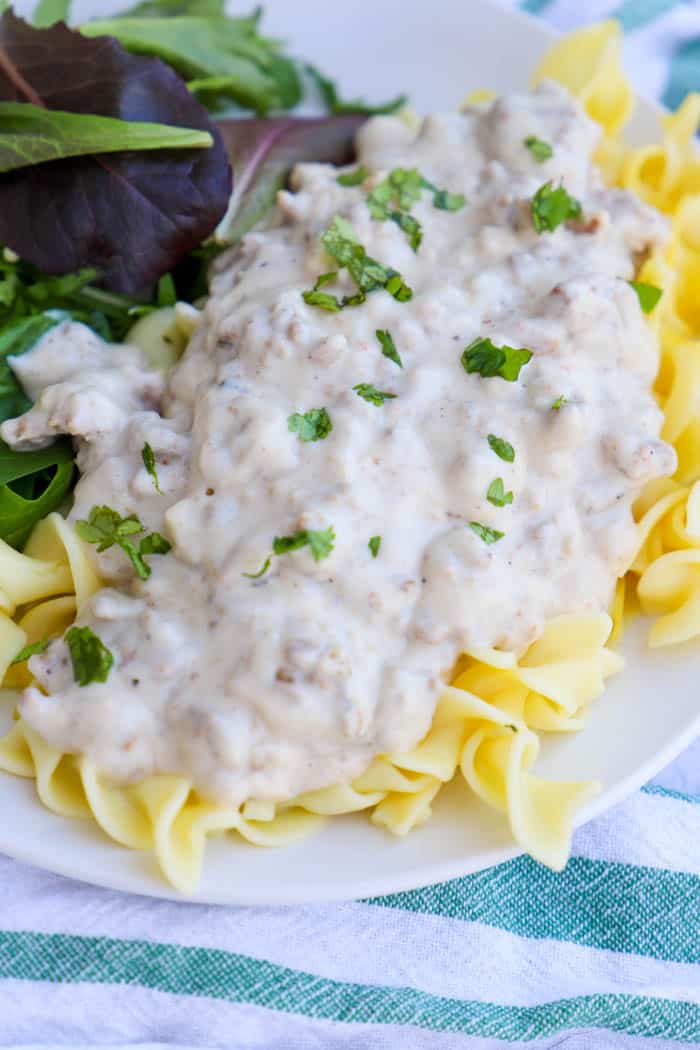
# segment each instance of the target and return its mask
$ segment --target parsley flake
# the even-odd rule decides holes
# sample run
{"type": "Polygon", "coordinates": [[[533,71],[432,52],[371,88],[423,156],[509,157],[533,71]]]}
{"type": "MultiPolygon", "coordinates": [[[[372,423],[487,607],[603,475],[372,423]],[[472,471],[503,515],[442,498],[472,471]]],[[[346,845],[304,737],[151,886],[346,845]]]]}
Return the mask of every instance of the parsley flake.
{"type": "Polygon", "coordinates": [[[33,656],[42,653],[48,648],[50,641],[48,637],[45,637],[40,640],[26,645],[20,650],[11,662],[12,665],[24,662],[33,656]]]}
{"type": "Polygon", "coordinates": [[[106,682],[114,662],[113,655],[96,634],[88,627],[80,627],[74,626],[65,634],[65,640],[68,647],[71,659],[75,681],[82,687],[86,686],[94,682],[106,682]]]}
{"type": "Polygon", "coordinates": [[[154,483],[155,488],[159,496],[163,494],[160,487],[156,467],[155,455],[150,444],[146,442],[143,447],[141,453],[144,466],[154,483]]]}
{"type": "Polygon", "coordinates": [[[513,503],[513,492],[506,492],[502,478],[498,477],[492,481],[487,491],[487,498],[494,506],[502,507],[513,503]]]}
{"type": "Polygon", "coordinates": [[[273,541],[273,551],[275,555],[285,554],[309,546],[314,560],[318,562],[328,556],[334,548],[335,540],[335,530],[331,526],[324,530],[301,530],[291,535],[282,537],[275,537],[273,541]]]}
{"type": "Polygon", "coordinates": [[[329,435],[333,428],[332,422],[329,414],[325,408],[307,410],[304,414],[294,413],[288,417],[288,428],[290,432],[297,433],[300,440],[304,442],[313,442],[324,439],[329,435]]]}
{"type": "Polygon", "coordinates": [[[155,554],[167,554],[172,545],[158,531],[141,538],[138,548],[128,537],[144,532],[145,528],[136,515],[130,515],[124,518],[117,512],[108,506],[93,506],[87,520],[82,519],[76,522],[76,530],[79,536],[87,542],[96,545],[98,552],[103,552],[117,544],[130,559],[140,579],[145,580],[151,576],[151,567],[145,560],[145,556],[155,554]]]}
{"type": "MultiPolygon", "coordinates": [[[[350,223],[340,216],[336,216],[331,224],[322,235],[321,239],[327,253],[346,269],[359,291],[360,295],[344,299],[342,303],[333,297],[333,306],[324,305],[326,309],[337,310],[347,305],[356,305],[364,301],[365,294],[384,287],[397,301],[407,301],[412,298],[413,292],[405,283],[401,275],[366,254],[365,248],[358,242],[357,235],[350,223]]],[[[309,302],[308,296],[318,296],[318,282],[311,293],[304,293],[305,301],[309,302]]],[[[311,305],[320,305],[315,300],[311,305]]],[[[323,275],[324,280],[329,275],[323,275]]]]}
{"type": "Polygon", "coordinates": [[[461,362],[464,369],[468,374],[477,373],[485,378],[489,378],[498,376],[510,382],[514,382],[518,379],[521,369],[529,362],[533,355],[531,350],[524,348],[513,348],[508,346],[496,347],[489,338],[477,337],[465,349],[461,356],[461,362]]]}
{"type": "Polygon", "coordinates": [[[396,223],[399,227],[407,236],[411,247],[414,252],[417,252],[423,239],[423,233],[421,224],[414,216],[407,212],[394,211],[390,213],[389,218],[396,223]]]}
{"type": "Polygon", "coordinates": [[[469,528],[481,539],[488,545],[493,544],[504,537],[504,533],[480,523],[473,521],[469,523],[469,528]]]}
{"type": "Polygon", "coordinates": [[[337,312],[342,309],[343,304],[336,296],[320,291],[324,286],[337,278],[337,272],[331,272],[320,275],[317,279],[313,289],[302,292],[302,296],[307,305],[315,306],[330,312],[337,312]]]}
{"type": "Polygon", "coordinates": [[[354,386],[353,389],[359,397],[376,406],[381,406],[385,400],[394,399],[398,396],[392,393],[381,391],[376,388],[371,384],[365,383],[361,383],[354,386]]]}
{"type": "Polygon", "coordinates": [[[372,536],[368,542],[368,547],[370,551],[373,558],[377,557],[381,546],[382,540],[382,536],[372,536]]]}
{"type": "Polygon", "coordinates": [[[396,348],[393,338],[388,330],[376,330],[375,334],[381,346],[383,356],[391,360],[401,368],[403,368],[402,360],[396,348]]]}
{"type": "Polygon", "coordinates": [[[351,171],[342,174],[337,177],[337,183],[345,187],[352,187],[360,185],[367,179],[370,173],[369,169],[365,165],[361,165],[351,171]]]}
{"type": "Polygon", "coordinates": [[[561,394],[556,399],[551,406],[552,410],[558,411],[566,404],[568,403],[568,399],[565,395],[561,394]]]}
{"type": "Polygon", "coordinates": [[[259,579],[266,573],[269,568],[271,564],[271,556],[268,556],[264,562],[262,566],[257,572],[253,573],[248,573],[246,572],[242,573],[243,576],[250,579],[259,579]]]}
{"type": "Polygon", "coordinates": [[[663,293],[663,290],[649,283],[634,281],[628,281],[629,284],[637,294],[642,311],[646,314],[651,313],[659,301],[663,293]]]}
{"type": "Polygon", "coordinates": [[[504,461],[512,463],[515,457],[515,451],[512,445],[505,440],[493,434],[489,434],[487,440],[492,451],[504,461]]]}
{"type": "Polygon", "coordinates": [[[562,223],[570,219],[580,219],[582,214],[582,208],[579,201],[568,194],[563,185],[554,188],[550,180],[539,188],[531,202],[531,213],[534,227],[537,233],[541,234],[545,231],[553,231],[562,223]]]}
{"type": "Polygon", "coordinates": [[[542,163],[551,158],[553,154],[553,150],[550,144],[534,135],[530,135],[524,139],[523,143],[537,162],[542,163]]]}

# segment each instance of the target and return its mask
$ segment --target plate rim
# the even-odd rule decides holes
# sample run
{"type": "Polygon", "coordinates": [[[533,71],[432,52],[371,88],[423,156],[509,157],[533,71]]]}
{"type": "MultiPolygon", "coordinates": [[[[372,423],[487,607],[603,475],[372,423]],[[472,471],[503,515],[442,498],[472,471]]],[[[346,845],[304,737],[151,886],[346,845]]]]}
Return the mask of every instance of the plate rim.
{"type": "MultiPolygon", "coordinates": [[[[234,888],[232,893],[225,884],[183,895],[163,879],[152,886],[149,874],[136,875],[116,863],[104,874],[95,874],[83,859],[76,864],[74,853],[47,856],[30,840],[26,845],[6,838],[8,828],[3,821],[0,825],[0,852],[21,863],[29,864],[46,872],[99,888],[184,904],[205,904],[218,907],[241,906],[285,906],[316,903],[328,903],[400,893],[473,874],[523,855],[524,851],[514,843],[482,849],[477,853],[447,860],[426,861],[420,868],[410,868],[406,871],[369,875],[362,879],[350,876],[352,884],[336,879],[321,893],[308,893],[302,885],[290,887],[282,883],[274,893],[268,888],[257,894],[254,886],[246,889],[234,888]]],[[[574,827],[578,828],[615,807],[652,779],[700,736],[700,711],[661,748],[621,780],[602,791],[575,814],[574,827]]],[[[527,27],[529,33],[538,35],[543,45],[560,37],[558,31],[522,9],[506,7],[493,0],[464,0],[464,6],[476,12],[488,8],[516,31],[519,24],[527,27]]],[[[665,111],[658,103],[637,95],[648,115],[655,115],[665,111]]],[[[104,836],[117,858],[123,847],[104,836]]],[[[34,778],[21,778],[24,784],[36,792],[34,778]]],[[[52,820],[74,822],[72,818],[51,813],[52,820]]],[[[44,806],[38,798],[33,798],[33,805],[44,806]]],[[[99,835],[105,835],[93,821],[99,835]]],[[[0,778],[14,776],[2,772],[0,778]]],[[[269,850],[270,857],[275,857],[275,850],[269,850]]]]}

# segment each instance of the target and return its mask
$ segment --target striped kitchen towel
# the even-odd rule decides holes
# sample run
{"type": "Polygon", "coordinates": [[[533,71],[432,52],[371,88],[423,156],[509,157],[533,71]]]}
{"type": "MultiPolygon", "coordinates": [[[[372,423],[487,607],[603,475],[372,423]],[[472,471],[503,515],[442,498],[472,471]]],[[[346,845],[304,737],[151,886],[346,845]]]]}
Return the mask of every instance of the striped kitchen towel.
{"type": "MultiPolygon", "coordinates": [[[[574,1050],[647,1050],[700,1045],[700,742],[645,789],[577,833],[570,865],[558,876],[523,857],[453,882],[384,898],[344,904],[264,909],[224,909],[131,897],[82,885],[0,858],[0,1047],[43,1048],[224,1048],[230,1050],[491,1050],[508,1046],[574,1050]]],[[[523,6],[564,30],[615,13],[627,31],[628,64],[639,89],[674,106],[689,89],[700,89],[700,5],[664,0],[527,0],[523,6]]]]}
{"type": "Polygon", "coordinates": [[[225,1048],[231,1050],[466,1050],[524,1047],[581,1050],[635,1047],[644,1050],[700,1044],[700,742],[659,779],[576,835],[573,859],[559,876],[522,857],[487,871],[437,886],[369,901],[287,908],[227,909],[150,900],[92,888],[0,858],[0,1047],[96,1046],[225,1048]]]}

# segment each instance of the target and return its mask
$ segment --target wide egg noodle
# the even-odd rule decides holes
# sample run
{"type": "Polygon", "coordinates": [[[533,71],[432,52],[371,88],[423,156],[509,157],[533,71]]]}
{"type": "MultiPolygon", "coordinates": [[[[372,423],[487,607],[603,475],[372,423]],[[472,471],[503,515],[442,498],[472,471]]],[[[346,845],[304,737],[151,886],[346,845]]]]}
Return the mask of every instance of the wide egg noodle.
{"type": "MultiPolygon", "coordinates": [[[[91,816],[112,839],[129,848],[153,851],[164,876],[181,891],[192,891],[200,876],[208,837],[234,831],[251,845],[280,846],[301,840],[333,816],[368,811],[374,823],[400,836],[428,819],[436,796],[458,771],[478,797],[506,817],[518,845],[556,870],[566,864],[576,812],[594,796],[598,785],[588,782],[555,783],[532,774],[542,732],[576,732],[584,726],[590,705],[603,691],[606,679],[621,670],[622,659],[609,648],[637,604],[655,619],[649,641],[656,647],[700,636],[700,228],[700,163],[693,142],[700,114],[700,98],[692,94],[674,114],[662,119],[662,142],[637,148],[626,147],[619,134],[633,107],[633,91],[622,70],[620,26],[610,21],[587,27],[556,43],[538,66],[534,79],[551,78],[564,83],[605,131],[596,157],[609,181],[628,188],[669,215],[673,227],[669,245],[642,261],[638,279],[664,289],[662,297],[648,320],[659,336],[661,359],[655,391],[666,416],[664,438],[675,445],[680,463],[675,478],[652,482],[636,501],[637,552],[629,572],[618,584],[610,614],[558,617],[523,655],[483,649],[460,656],[451,686],[445,688],[427,736],[408,753],[377,756],[352,784],[337,784],[282,803],[251,799],[239,808],[217,805],[198,796],[187,778],[161,775],[127,786],[110,783],[86,757],[55,752],[19,718],[0,742],[0,769],[36,780],[39,798],[50,810],[65,816],[91,816]]],[[[100,586],[87,549],[59,514],[38,523],[22,555],[0,542],[0,665],[6,685],[23,686],[31,677],[25,665],[7,666],[26,642],[62,634],[84,601],[100,586]]],[[[482,92],[467,100],[475,105],[490,97],[482,92]]]]}

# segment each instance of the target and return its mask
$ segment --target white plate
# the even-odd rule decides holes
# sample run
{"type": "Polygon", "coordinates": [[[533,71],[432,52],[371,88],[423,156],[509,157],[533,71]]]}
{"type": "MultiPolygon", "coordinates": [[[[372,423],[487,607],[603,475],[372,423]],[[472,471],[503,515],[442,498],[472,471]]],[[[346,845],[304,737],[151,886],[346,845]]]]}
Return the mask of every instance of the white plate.
{"type": "MultiPolygon", "coordinates": [[[[525,16],[488,5],[484,0],[432,0],[428,5],[407,0],[353,0],[350,9],[321,0],[267,0],[266,32],[288,38],[296,53],[319,63],[341,81],[348,94],[382,100],[406,89],[419,110],[454,109],[469,90],[483,86],[505,90],[525,87],[531,69],[551,38],[546,28],[525,16]]],[[[504,820],[473,797],[457,780],[439,795],[432,820],[403,840],[392,839],[360,815],[333,820],[318,836],[283,851],[256,849],[231,836],[209,843],[203,880],[194,899],[211,903],[280,904],[370,896],[403,890],[476,871],[516,855],[504,820]]],[[[538,773],[562,779],[600,779],[605,790],[581,816],[581,823],[607,809],[643,784],[688,746],[700,732],[700,723],[695,684],[700,676],[700,644],[653,652],[644,647],[644,623],[629,632],[624,648],[629,665],[595,705],[588,728],[577,736],[545,738],[538,773]]],[[[56,818],[37,802],[33,782],[5,776],[0,777],[0,850],[16,858],[62,874],[112,888],[161,897],[177,897],[160,878],[152,856],[126,850],[109,841],[93,823],[56,818]]],[[[655,124],[653,106],[643,106],[636,125],[642,132],[655,124]]],[[[93,3],[92,12],[104,14],[113,4],[93,3]]]]}

